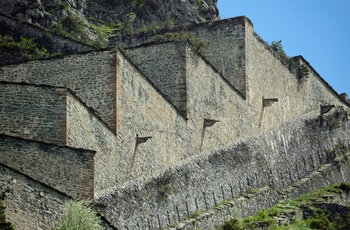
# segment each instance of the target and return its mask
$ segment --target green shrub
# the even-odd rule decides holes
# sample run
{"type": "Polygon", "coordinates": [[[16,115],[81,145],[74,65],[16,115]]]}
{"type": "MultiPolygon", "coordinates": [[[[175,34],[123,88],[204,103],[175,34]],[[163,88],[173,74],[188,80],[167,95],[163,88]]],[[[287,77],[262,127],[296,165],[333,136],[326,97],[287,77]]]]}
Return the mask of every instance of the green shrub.
{"type": "Polygon", "coordinates": [[[310,72],[308,68],[305,64],[301,64],[297,70],[298,70],[298,79],[302,81],[302,82],[306,82],[309,77],[310,72]]]}
{"type": "Polygon", "coordinates": [[[175,33],[164,33],[166,34],[158,35],[154,36],[152,39],[153,42],[159,42],[178,41],[183,41],[187,40],[192,47],[198,52],[204,55],[206,54],[207,49],[208,45],[204,41],[199,39],[195,37],[191,34],[175,33]]]}
{"type": "Polygon", "coordinates": [[[33,58],[46,58],[56,56],[62,54],[58,52],[52,53],[50,53],[45,47],[39,48],[34,38],[30,38],[20,37],[20,41],[15,41],[13,37],[9,35],[0,36],[0,48],[6,48],[8,49],[21,51],[21,52],[24,57],[33,58]]]}
{"type": "Polygon", "coordinates": [[[92,45],[96,45],[94,41],[88,37],[87,32],[86,30],[85,32],[85,25],[83,21],[77,17],[72,15],[70,15],[59,19],[56,25],[54,25],[51,29],[58,34],[72,38],[80,41],[86,44],[92,45]]]}
{"type": "Polygon", "coordinates": [[[55,230],[76,230],[80,229],[89,230],[98,230],[102,229],[98,215],[97,217],[97,212],[92,209],[90,203],[86,201],[71,201],[65,204],[65,210],[62,216],[58,225],[53,228],[55,230]]]}
{"type": "Polygon", "coordinates": [[[338,186],[335,187],[338,188],[344,191],[349,192],[350,190],[350,183],[348,182],[343,182],[338,186]]]}
{"type": "Polygon", "coordinates": [[[287,62],[289,61],[289,57],[286,54],[283,48],[282,42],[280,39],[279,41],[275,41],[271,42],[271,44],[269,45],[272,49],[273,50],[275,51],[277,55],[282,61],[287,62]]]}
{"type": "Polygon", "coordinates": [[[5,36],[0,35],[0,48],[3,48],[14,49],[18,48],[18,44],[14,41],[13,37],[9,35],[3,35],[5,36]]]}
{"type": "Polygon", "coordinates": [[[12,223],[8,222],[6,219],[5,208],[6,208],[3,202],[6,196],[6,193],[10,190],[6,189],[5,191],[0,192],[0,229],[3,230],[13,230],[15,229],[12,223]]]}
{"type": "Polygon", "coordinates": [[[318,215],[312,218],[308,219],[308,221],[310,225],[311,228],[316,229],[328,229],[330,224],[330,222],[327,215],[323,213],[320,215],[318,215]]]}
{"type": "Polygon", "coordinates": [[[241,225],[239,220],[235,218],[230,219],[232,220],[226,221],[225,220],[223,227],[222,225],[222,230],[238,230],[242,229],[241,225]]]}

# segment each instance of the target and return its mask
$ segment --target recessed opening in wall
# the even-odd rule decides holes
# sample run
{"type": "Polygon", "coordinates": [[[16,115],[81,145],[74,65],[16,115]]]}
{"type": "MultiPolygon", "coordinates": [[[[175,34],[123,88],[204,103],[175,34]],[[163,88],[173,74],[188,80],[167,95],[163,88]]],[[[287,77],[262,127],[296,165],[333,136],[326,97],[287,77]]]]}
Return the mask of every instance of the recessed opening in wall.
{"type": "Polygon", "coordinates": [[[260,117],[259,125],[259,129],[263,128],[262,127],[262,122],[264,114],[264,108],[268,107],[275,103],[276,102],[278,102],[278,98],[264,98],[263,96],[262,101],[262,107],[260,117]]]}
{"type": "Polygon", "coordinates": [[[203,142],[205,134],[205,129],[208,127],[210,127],[214,125],[215,123],[220,122],[219,120],[209,119],[204,118],[202,133],[201,138],[200,151],[202,151],[203,142]]]}

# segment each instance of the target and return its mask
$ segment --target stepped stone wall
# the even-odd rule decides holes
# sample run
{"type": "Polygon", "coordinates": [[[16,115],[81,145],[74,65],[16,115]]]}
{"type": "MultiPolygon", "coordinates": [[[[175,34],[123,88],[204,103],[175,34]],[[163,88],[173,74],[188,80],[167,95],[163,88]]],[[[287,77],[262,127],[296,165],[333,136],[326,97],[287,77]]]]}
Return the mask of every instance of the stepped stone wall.
{"type": "MultiPolygon", "coordinates": [[[[346,120],[337,119],[338,115],[331,115],[329,124],[336,120],[340,122],[338,128],[331,129],[332,125],[319,126],[318,120],[314,118],[304,118],[284,123],[271,129],[265,133],[247,138],[228,147],[205,155],[194,157],[182,162],[160,174],[148,182],[140,180],[121,188],[117,188],[108,194],[100,194],[97,198],[98,202],[106,204],[105,217],[121,229],[157,229],[162,228],[185,219],[197,210],[205,211],[206,209],[211,208],[227,199],[238,197],[247,192],[254,189],[269,186],[277,190],[281,190],[289,186],[325,165],[332,162],[336,154],[342,154],[342,149],[350,147],[349,124],[346,120]]],[[[268,207],[277,202],[272,194],[256,202],[263,207],[268,207]]],[[[344,181],[349,179],[344,173],[344,177],[322,177],[326,181],[319,184],[344,181]]],[[[349,164],[345,162],[343,172],[349,169],[349,164]]],[[[251,214],[248,209],[244,209],[247,214],[251,214]]]]}
{"type": "Polygon", "coordinates": [[[1,135],[0,142],[0,152],[1,156],[0,163],[18,171],[59,191],[75,198],[92,198],[94,195],[94,160],[95,152],[90,150],[68,148],[40,142],[31,141],[3,135],[1,135]]]}
{"type": "Polygon", "coordinates": [[[112,130],[94,113],[90,109],[86,107],[84,103],[76,97],[69,91],[66,92],[67,113],[66,117],[67,121],[67,127],[66,131],[67,135],[67,145],[76,148],[90,149],[96,151],[96,154],[94,158],[94,164],[95,168],[94,173],[94,191],[97,193],[104,189],[117,185],[118,175],[118,166],[120,152],[117,148],[117,144],[118,138],[113,130],[112,130]]]}
{"type": "Polygon", "coordinates": [[[0,83],[0,92],[1,96],[0,105],[1,110],[0,115],[1,122],[0,127],[1,133],[10,135],[19,136],[30,139],[55,143],[63,145],[66,143],[65,106],[65,100],[60,94],[60,89],[54,89],[51,87],[43,88],[27,85],[24,88],[24,85],[7,83],[0,83]]]}
{"type": "Polygon", "coordinates": [[[246,27],[252,27],[250,20],[245,17],[235,17],[235,18],[207,23],[202,23],[181,27],[177,27],[171,30],[164,30],[120,37],[113,37],[109,38],[109,46],[130,47],[134,47],[156,41],[161,37],[161,40],[166,40],[166,36],[161,36],[168,33],[178,34],[191,34],[195,37],[205,42],[207,45],[205,56],[225,78],[245,96],[246,92],[245,57],[246,40],[245,39],[246,27]]]}
{"type": "Polygon", "coordinates": [[[117,114],[117,130],[118,134],[121,138],[118,147],[118,152],[123,153],[119,155],[120,159],[118,167],[119,182],[123,182],[135,178],[151,175],[173,164],[179,160],[186,157],[188,144],[185,140],[187,139],[186,122],[184,118],[174,107],[159,91],[155,86],[151,84],[131,62],[120,53],[117,56],[117,102],[118,107],[117,114]],[[152,137],[143,143],[138,143],[137,137],[142,138],[152,137]]]}
{"type": "Polygon", "coordinates": [[[262,130],[289,119],[297,117],[302,114],[316,115],[320,115],[320,105],[343,105],[344,103],[339,97],[337,93],[328,85],[312,67],[309,63],[304,60],[301,56],[293,58],[294,65],[289,68],[276,58],[274,54],[263,40],[254,32],[252,27],[246,27],[246,66],[247,86],[247,103],[252,112],[256,116],[260,116],[260,121],[259,125],[262,130]],[[310,72],[308,77],[303,80],[298,78],[297,70],[303,64],[310,72]],[[264,109],[262,101],[263,98],[275,98],[279,101],[264,109]]]}
{"type": "Polygon", "coordinates": [[[186,47],[181,43],[165,43],[161,44],[155,44],[131,49],[127,49],[127,54],[133,61],[145,74],[151,82],[159,88],[169,101],[186,117],[186,56],[184,55],[186,52],[186,47]]]}
{"type": "MultiPolygon", "coordinates": [[[[153,87],[137,70],[129,61],[122,56],[118,56],[117,81],[118,104],[117,123],[117,130],[123,141],[122,152],[129,153],[121,156],[119,171],[122,176],[134,178],[150,175],[159,171],[191,156],[204,153],[233,142],[256,131],[251,128],[251,123],[254,119],[248,115],[244,118],[240,115],[245,113],[245,103],[243,97],[206,61],[189,47],[186,42],[180,42],[175,46],[182,47],[185,51],[184,57],[186,68],[185,76],[187,87],[186,108],[187,120],[158,92],[157,88],[153,87]],[[146,143],[136,144],[136,135],[140,137],[151,137],[146,143]],[[220,121],[211,126],[205,127],[205,120],[215,120],[220,121]],[[140,170],[130,174],[129,171],[140,170]],[[161,152],[165,154],[157,154],[161,152]]],[[[172,51],[173,44],[167,43],[162,46],[162,53],[167,52],[167,45],[171,46],[170,50],[172,51]]],[[[172,60],[164,60],[168,65],[172,65],[172,60]]],[[[162,87],[166,87],[161,85],[159,89],[162,93],[162,87]]],[[[128,56],[133,59],[132,55],[128,56]]]]}
{"type": "Polygon", "coordinates": [[[53,224],[53,220],[60,214],[63,212],[63,208],[64,202],[70,201],[70,197],[54,189],[27,176],[0,164],[0,186],[2,189],[9,188],[11,192],[7,194],[5,201],[6,207],[6,215],[11,223],[15,223],[16,229],[21,230],[42,228],[40,229],[46,229],[53,224]]]}
{"type": "Polygon", "coordinates": [[[115,130],[116,93],[115,90],[116,86],[115,79],[115,55],[113,49],[108,51],[103,51],[68,55],[64,57],[53,58],[44,60],[40,60],[30,61],[15,65],[6,65],[0,67],[0,80],[16,82],[23,82],[37,84],[43,84],[61,87],[67,87],[71,89],[90,107],[96,110],[110,127],[115,130]]]}
{"type": "MultiPolygon", "coordinates": [[[[17,83],[1,82],[0,87],[2,94],[0,118],[6,122],[1,123],[1,128],[2,134],[12,135],[34,140],[47,142],[82,149],[90,149],[97,153],[92,158],[89,167],[81,167],[77,165],[72,166],[68,171],[69,160],[71,154],[66,157],[61,169],[63,172],[66,164],[68,172],[75,173],[74,168],[81,170],[86,170],[91,177],[83,179],[77,176],[70,175],[69,177],[78,179],[75,184],[82,184],[90,187],[91,192],[87,195],[76,195],[73,197],[93,197],[94,191],[98,192],[102,189],[114,186],[117,182],[118,160],[117,147],[117,139],[114,133],[75,96],[68,90],[64,88],[17,83]],[[12,131],[14,126],[19,126],[15,133],[12,131]],[[9,129],[11,132],[5,132],[9,129]]],[[[6,154],[10,154],[14,157],[8,158],[1,158],[0,162],[5,163],[18,162],[13,160],[18,158],[23,166],[14,168],[31,176],[32,174],[23,170],[27,167],[33,167],[33,164],[27,161],[22,161],[23,157],[18,156],[21,152],[13,152],[4,150],[6,154]]],[[[34,162],[39,160],[45,165],[45,157],[52,159],[47,155],[40,153],[41,158],[31,156],[29,153],[25,155],[34,162]]],[[[60,162],[55,161],[49,169],[53,170],[53,173],[61,173],[55,165],[60,162]]],[[[52,181],[48,184],[53,184],[56,179],[65,179],[48,174],[48,178],[52,177],[52,181]]],[[[72,195],[71,192],[80,189],[75,188],[69,193],[63,189],[67,189],[62,185],[58,189],[72,195]]],[[[45,171],[35,172],[34,170],[33,175],[42,175],[45,171]]],[[[46,180],[37,179],[40,181],[47,183],[46,180]]],[[[69,183],[63,180],[62,184],[69,184],[69,183]]],[[[83,162],[89,162],[83,158],[83,162]]],[[[34,165],[41,165],[37,163],[34,165]]]]}
{"type": "Polygon", "coordinates": [[[75,198],[93,197],[100,204],[107,219],[120,229],[157,229],[181,221],[197,210],[206,210],[227,199],[239,196],[250,189],[268,186],[276,189],[285,188],[321,166],[330,162],[341,145],[349,146],[349,126],[348,117],[335,115],[324,115],[322,121],[314,119],[321,113],[321,106],[326,105],[333,107],[343,106],[348,110],[349,104],[343,101],[302,57],[295,57],[293,66],[285,66],[254,32],[251,22],[245,16],[234,19],[186,27],[174,31],[191,32],[208,43],[207,55],[203,56],[187,41],[152,43],[152,36],[132,36],[124,40],[111,40],[130,47],[125,52],[116,48],[69,55],[59,58],[30,61],[14,65],[0,66],[0,118],[7,122],[0,124],[1,139],[5,158],[0,158],[1,167],[6,167],[4,179],[14,170],[19,174],[26,174],[29,179],[48,186],[75,198]],[[55,171],[55,167],[45,176],[38,162],[46,163],[46,157],[49,164],[63,168],[67,165],[67,172],[55,171]],[[304,63],[311,72],[306,82],[298,80],[297,69],[304,63]],[[57,186],[49,179],[59,177],[57,186]],[[13,140],[8,135],[26,139],[13,140]],[[50,158],[57,151],[57,156],[50,158]]]}
{"type": "Polygon", "coordinates": [[[204,153],[229,144],[240,139],[267,129],[281,122],[306,114],[319,114],[321,104],[345,105],[324,83],[313,71],[308,81],[301,84],[295,75],[278,60],[273,55],[260,41],[256,40],[261,46],[262,55],[257,55],[257,61],[264,57],[272,66],[277,65],[266,78],[265,82],[273,77],[273,83],[281,88],[264,87],[260,75],[265,76],[265,69],[258,64],[254,70],[256,75],[248,73],[251,88],[247,99],[204,58],[196,53],[186,42],[162,43],[160,49],[155,45],[130,49],[130,56],[126,57],[116,49],[72,55],[62,58],[53,58],[49,60],[32,61],[17,65],[0,66],[0,79],[8,81],[41,83],[70,87],[79,97],[96,111],[117,134],[117,138],[98,121],[99,128],[93,123],[98,120],[89,120],[89,111],[82,107],[74,107],[75,98],[67,108],[73,111],[66,126],[67,131],[66,144],[73,147],[91,149],[97,151],[97,170],[103,170],[95,175],[96,190],[101,190],[135,178],[152,175],[190,156],[204,153]],[[166,90],[170,87],[148,79],[171,75],[169,68],[163,69],[161,65],[172,66],[180,66],[186,71],[180,75],[175,71],[182,80],[176,84],[181,90],[186,83],[186,94],[181,96],[185,102],[186,120],[165,95],[166,90]],[[175,51],[184,50],[184,55],[175,54],[181,59],[162,58],[151,59],[149,55],[144,58],[137,57],[144,50],[153,55],[161,52],[160,57],[173,57],[175,51]],[[276,98],[277,102],[268,107],[263,107],[263,98],[276,98]],[[138,143],[138,138],[151,137],[146,143],[138,143]],[[207,121],[219,121],[211,126],[207,126],[207,121]],[[142,64],[138,69],[133,65],[134,61],[142,64]],[[288,90],[283,84],[289,85],[288,90]],[[179,60],[184,60],[181,66],[179,60]],[[102,139],[98,136],[105,134],[102,139]],[[143,75],[143,68],[147,73],[143,75]],[[255,85],[254,80],[260,83],[255,85]],[[78,108],[83,108],[82,113],[78,108]]]}

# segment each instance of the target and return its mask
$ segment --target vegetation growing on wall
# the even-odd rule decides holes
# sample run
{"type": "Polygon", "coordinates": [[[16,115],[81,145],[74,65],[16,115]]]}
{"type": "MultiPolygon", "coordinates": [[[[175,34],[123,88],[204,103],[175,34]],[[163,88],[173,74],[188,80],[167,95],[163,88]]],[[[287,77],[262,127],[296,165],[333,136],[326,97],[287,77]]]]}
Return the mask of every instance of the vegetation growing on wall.
{"type": "Polygon", "coordinates": [[[9,191],[9,189],[5,189],[3,192],[0,187],[0,229],[3,230],[13,230],[15,229],[12,223],[8,222],[6,219],[5,208],[6,208],[3,202],[6,196],[6,192],[7,194],[9,191]]]}
{"type": "Polygon", "coordinates": [[[167,172],[161,177],[157,178],[156,183],[156,187],[158,188],[158,192],[160,200],[165,200],[169,196],[172,194],[177,192],[177,190],[172,187],[171,182],[174,178],[174,175],[171,173],[167,172]]]}
{"type": "Polygon", "coordinates": [[[275,51],[277,55],[281,60],[285,62],[289,62],[289,58],[286,54],[283,48],[282,41],[280,40],[278,41],[272,41],[269,45],[272,49],[273,50],[275,51]]]}
{"type": "Polygon", "coordinates": [[[222,230],[261,229],[349,229],[350,225],[350,207],[336,204],[333,204],[327,200],[335,194],[344,193],[348,193],[350,189],[350,183],[343,182],[339,185],[332,185],[316,191],[305,194],[293,200],[285,200],[281,201],[276,205],[269,209],[261,211],[255,215],[244,219],[238,218],[234,218],[224,223],[220,228],[222,230]],[[342,212],[337,212],[334,210],[342,210],[342,212]]]}
{"type": "Polygon", "coordinates": [[[309,121],[308,123],[311,127],[313,129],[316,131],[327,131],[331,132],[335,129],[343,127],[344,124],[349,121],[349,114],[347,110],[346,110],[341,106],[336,106],[333,110],[334,112],[330,114],[325,114],[321,115],[316,119],[309,121]]]}
{"type": "Polygon", "coordinates": [[[298,68],[297,70],[298,72],[297,71],[298,80],[300,80],[302,82],[306,82],[309,77],[310,72],[308,68],[305,64],[301,64],[298,68]]]}
{"type": "Polygon", "coordinates": [[[158,35],[154,36],[152,39],[153,42],[159,42],[178,41],[185,41],[187,40],[194,49],[198,52],[203,53],[201,54],[206,54],[207,47],[208,45],[203,41],[195,37],[191,34],[190,33],[186,34],[182,33],[164,33],[166,34],[158,35]]]}
{"type": "MultiPolygon", "coordinates": [[[[285,52],[283,48],[282,41],[280,40],[278,41],[272,41],[270,44],[268,43],[270,47],[276,54],[279,59],[284,63],[289,66],[290,69],[293,64],[293,61],[285,52]]],[[[297,69],[297,79],[298,79],[300,83],[306,82],[309,77],[310,72],[308,68],[305,64],[301,64],[297,69]]]]}
{"type": "Polygon", "coordinates": [[[43,47],[39,48],[38,45],[33,38],[28,38],[22,37],[21,36],[19,41],[15,41],[15,40],[12,36],[8,35],[1,36],[0,34],[0,48],[5,48],[11,50],[16,50],[21,52],[23,56],[23,57],[32,58],[46,58],[61,55],[59,52],[51,53],[45,48],[43,47]]]}

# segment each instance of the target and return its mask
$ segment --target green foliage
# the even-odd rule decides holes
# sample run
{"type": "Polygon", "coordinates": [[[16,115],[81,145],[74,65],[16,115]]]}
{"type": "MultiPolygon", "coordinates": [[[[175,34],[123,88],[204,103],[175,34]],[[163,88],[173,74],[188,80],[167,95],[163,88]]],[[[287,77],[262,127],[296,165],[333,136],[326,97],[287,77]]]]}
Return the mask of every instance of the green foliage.
{"type": "Polygon", "coordinates": [[[123,28],[123,34],[127,35],[134,34],[135,32],[134,28],[133,23],[129,21],[130,22],[126,22],[123,28]]]}
{"type": "Polygon", "coordinates": [[[167,29],[173,29],[171,28],[175,27],[174,21],[173,21],[171,17],[167,17],[167,18],[162,25],[162,28],[167,29]]]}
{"type": "Polygon", "coordinates": [[[22,37],[21,36],[19,45],[20,49],[24,50],[24,54],[26,57],[33,58],[46,58],[60,55],[60,53],[59,52],[55,53],[49,53],[49,52],[46,48],[42,47],[41,49],[39,48],[38,48],[37,44],[33,38],[26,38],[22,37]]]}
{"type": "Polygon", "coordinates": [[[187,40],[194,49],[198,52],[205,54],[208,46],[205,42],[195,37],[191,34],[175,33],[164,33],[166,34],[158,35],[154,36],[152,39],[153,42],[159,42],[178,41],[183,41],[187,40]]]}
{"type": "Polygon", "coordinates": [[[100,220],[98,216],[97,217],[97,212],[92,209],[90,203],[87,201],[70,201],[65,204],[65,210],[58,225],[53,228],[55,230],[76,230],[80,229],[89,230],[98,230],[103,229],[100,224],[100,220]]]}
{"type": "Polygon", "coordinates": [[[9,35],[3,35],[5,36],[0,35],[0,48],[3,48],[14,49],[18,48],[18,43],[14,41],[13,37],[9,35]]]}
{"type": "Polygon", "coordinates": [[[309,77],[310,72],[308,68],[305,64],[301,64],[297,70],[298,71],[297,75],[298,73],[298,79],[302,81],[302,82],[306,82],[309,77]]]}
{"type": "Polygon", "coordinates": [[[86,27],[83,21],[77,17],[73,15],[68,15],[70,16],[63,17],[58,20],[57,24],[52,27],[51,29],[58,34],[72,38],[83,42],[83,43],[91,45],[96,46],[99,41],[94,41],[93,39],[89,38],[87,34],[86,27]]]}
{"type": "Polygon", "coordinates": [[[13,50],[17,50],[21,51],[23,56],[25,57],[32,58],[46,58],[60,55],[62,54],[58,52],[52,53],[50,53],[45,47],[39,48],[37,44],[33,38],[28,38],[22,37],[21,36],[19,41],[15,41],[12,36],[8,35],[1,36],[0,34],[0,48],[5,48],[13,50]]]}
{"type": "Polygon", "coordinates": [[[341,106],[336,106],[333,113],[330,113],[326,115],[321,115],[316,119],[309,121],[308,123],[314,131],[327,131],[331,132],[335,129],[337,129],[343,127],[345,123],[349,121],[349,114],[347,110],[346,110],[341,106]]]}
{"type": "Polygon", "coordinates": [[[7,194],[9,191],[9,189],[5,189],[5,191],[0,191],[0,229],[3,230],[13,230],[15,229],[13,225],[14,224],[12,224],[6,220],[5,208],[6,208],[3,202],[6,196],[6,192],[7,194]]]}
{"type": "Polygon", "coordinates": [[[62,2],[62,3],[58,5],[58,8],[62,10],[68,10],[68,3],[66,2],[62,2]]]}
{"type": "Polygon", "coordinates": [[[60,18],[56,25],[52,27],[53,31],[54,31],[62,35],[68,36],[70,35],[74,37],[78,36],[82,33],[84,32],[84,24],[78,17],[71,15],[69,16],[68,16],[60,18]]]}
{"type": "Polygon", "coordinates": [[[116,35],[120,35],[122,30],[124,26],[124,23],[120,22],[116,24],[107,24],[94,19],[88,19],[94,22],[92,23],[90,23],[90,27],[98,34],[97,42],[96,40],[95,44],[101,47],[106,47],[108,44],[108,37],[116,35]]]}
{"type": "Polygon", "coordinates": [[[197,217],[201,214],[201,211],[200,210],[196,210],[195,212],[189,215],[186,219],[188,220],[189,219],[193,219],[197,217]]]}
{"type": "Polygon", "coordinates": [[[238,230],[243,229],[242,225],[239,219],[233,218],[231,220],[227,221],[226,220],[221,228],[223,230],[238,230]]]}
{"type": "Polygon", "coordinates": [[[333,185],[305,194],[304,194],[297,198],[292,200],[285,200],[281,201],[270,209],[263,210],[253,216],[244,219],[238,218],[234,218],[226,222],[218,229],[225,230],[257,229],[261,229],[261,223],[265,226],[263,229],[273,229],[277,230],[284,229],[299,229],[339,229],[344,226],[348,226],[350,222],[350,218],[347,220],[336,220],[332,223],[329,218],[329,213],[318,208],[312,206],[314,201],[321,198],[330,193],[338,193],[338,188],[346,191],[350,191],[350,183],[344,182],[339,185],[333,185]],[[311,214],[308,219],[297,219],[295,215],[297,212],[301,213],[308,206],[311,214]],[[275,217],[286,217],[289,216],[291,222],[280,222],[276,221],[275,217]],[[267,224],[268,228],[265,228],[267,224]]]}
{"type": "Polygon", "coordinates": [[[346,192],[349,192],[350,190],[350,183],[348,182],[342,182],[339,186],[335,186],[335,188],[340,189],[346,192]]]}
{"type": "Polygon", "coordinates": [[[328,229],[330,224],[330,222],[327,215],[324,213],[320,214],[322,215],[317,215],[313,217],[308,219],[307,221],[309,224],[311,228],[316,229],[328,229]]]}
{"type": "Polygon", "coordinates": [[[271,42],[269,46],[275,51],[277,55],[281,60],[285,62],[289,62],[289,58],[286,54],[283,48],[282,42],[280,39],[279,41],[275,41],[271,42]]]}
{"type": "Polygon", "coordinates": [[[157,184],[155,185],[158,189],[158,192],[160,200],[164,200],[170,196],[170,195],[175,193],[178,192],[172,185],[171,183],[174,178],[174,174],[168,171],[167,171],[164,175],[158,178],[157,179],[155,183],[157,184]]]}

